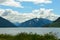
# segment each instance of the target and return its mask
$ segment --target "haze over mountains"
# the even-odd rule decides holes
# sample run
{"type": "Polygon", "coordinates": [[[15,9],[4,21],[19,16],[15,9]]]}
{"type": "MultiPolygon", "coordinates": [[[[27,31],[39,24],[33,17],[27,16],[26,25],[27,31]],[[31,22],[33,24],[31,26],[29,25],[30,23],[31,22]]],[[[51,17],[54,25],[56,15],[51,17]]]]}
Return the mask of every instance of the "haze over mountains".
{"type": "Polygon", "coordinates": [[[32,25],[32,26],[37,26],[38,27],[38,26],[43,26],[44,24],[49,24],[54,21],[59,17],[52,12],[51,12],[52,9],[49,10],[41,9],[40,10],[34,10],[32,13],[20,13],[16,11],[13,11],[13,10],[8,10],[7,8],[6,10],[0,10],[1,13],[0,14],[1,17],[3,17],[4,19],[9,20],[11,23],[15,24],[16,26],[21,26],[21,25],[26,26],[26,25],[29,26],[30,25],[31,26],[32,25]],[[43,21],[41,22],[41,21],[43,21]],[[44,22],[42,23],[42,22],[44,22]],[[28,24],[28,25],[27,24],[28,24]],[[33,25],[32,24],[33,24],[33,25]],[[36,25],[35,25],[36,24],[36,25]]]}

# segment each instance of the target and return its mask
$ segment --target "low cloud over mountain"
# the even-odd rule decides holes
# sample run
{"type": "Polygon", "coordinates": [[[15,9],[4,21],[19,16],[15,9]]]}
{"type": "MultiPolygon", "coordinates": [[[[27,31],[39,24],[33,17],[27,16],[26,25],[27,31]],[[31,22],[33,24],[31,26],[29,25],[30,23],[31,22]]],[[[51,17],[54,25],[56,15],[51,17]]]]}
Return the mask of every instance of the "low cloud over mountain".
{"type": "Polygon", "coordinates": [[[51,21],[55,21],[58,17],[58,15],[56,15],[51,11],[54,9],[46,9],[42,8],[39,10],[35,10],[31,12],[33,13],[20,13],[16,11],[14,11],[10,9],[4,9],[6,10],[1,9],[0,12],[0,16],[8,20],[16,25],[22,23],[26,22],[26,21],[36,18],[40,19],[39,18],[47,19],[51,21]]]}

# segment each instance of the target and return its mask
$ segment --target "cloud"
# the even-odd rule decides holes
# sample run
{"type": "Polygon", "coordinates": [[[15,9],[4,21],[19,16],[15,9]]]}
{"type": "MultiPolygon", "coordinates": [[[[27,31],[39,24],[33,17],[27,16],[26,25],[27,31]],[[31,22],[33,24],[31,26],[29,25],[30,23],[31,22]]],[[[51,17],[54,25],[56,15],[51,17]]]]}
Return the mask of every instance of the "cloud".
{"type": "Polygon", "coordinates": [[[0,5],[11,6],[15,7],[19,7],[23,8],[23,6],[19,3],[21,2],[17,2],[14,0],[0,0],[0,5]]]}
{"type": "Polygon", "coordinates": [[[21,2],[23,1],[30,2],[34,2],[36,4],[43,3],[47,4],[48,3],[52,3],[52,1],[50,0],[17,0],[21,2]]]}
{"type": "MultiPolygon", "coordinates": [[[[47,4],[48,3],[52,3],[52,1],[50,0],[0,0],[0,5],[9,6],[17,7],[24,8],[21,4],[21,2],[25,1],[26,2],[32,2],[36,4],[43,3],[47,4]]],[[[41,6],[43,6],[42,4],[41,6]]]]}
{"type": "Polygon", "coordinates": [[[29,20],[35,18],[44,18],[48,19],[52,21],[56,20],[58,18],[53,12],[52,13],[53,9],[49,9],[41,8],[38,10],[33,10],[32,13],[20,13],[17,11],[15,11],[11,9],[0,9],[0,16],[12,22],[13,23],[21,23],[29,20]]]}
{"type": "Polygon", "coordinates": [[[14,11],[10,9],[7,9],[3,10],[5,9],[0,9],[0,16],[14,23],[19,22],[19,23],[24,22],[33,18],[33,16],[32,18],[30,13],[30,17],[29,14],[23,13],[25,14],[23,14],[16,11],[14,11]]]}
{"type": "Polygon", "coordinates": [[[35,16],[38,18],[44,18],[48,19],[52,21],[56,20],[58,17],[58,16],[53,13],[53,9],[49,9],[41,8],[38,10],[31,11],[35,14],[39,16],[35,16]]]}

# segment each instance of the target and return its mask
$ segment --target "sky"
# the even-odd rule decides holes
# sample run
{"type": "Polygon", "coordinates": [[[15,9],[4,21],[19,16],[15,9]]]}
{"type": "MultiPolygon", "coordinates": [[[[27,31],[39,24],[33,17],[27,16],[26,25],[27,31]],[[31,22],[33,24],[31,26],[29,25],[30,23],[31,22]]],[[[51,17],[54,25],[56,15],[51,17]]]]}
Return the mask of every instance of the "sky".
{"type": "Polygon", "coordinates": [[[18,23],[16,22],[21,23],[34,18],[45,18],[49,20],[54,21],[59,17],[60,17],[60,0],[0,0],[0,16],[3,17],[8,20],[12,22],[13,23],[18,23]],[[7,16],[2,16],[5,15],[7,16]],[[43,10],[43,14],[42,12],[43,10]],[[42,13],[42,14],[41,15],[41,13],[42,13]]]}
{"type": "Polygon", "coordinates": [[[60,0],[0,0],[0,9],[5,9],[3,10],[7,9],[11,9],[15,11],[17,11],[21,13],[30,13],[35,10],[39,10],[41,8],[49,9],[53,9],[53,12],[58,15],[60,15],[60,0]]]}

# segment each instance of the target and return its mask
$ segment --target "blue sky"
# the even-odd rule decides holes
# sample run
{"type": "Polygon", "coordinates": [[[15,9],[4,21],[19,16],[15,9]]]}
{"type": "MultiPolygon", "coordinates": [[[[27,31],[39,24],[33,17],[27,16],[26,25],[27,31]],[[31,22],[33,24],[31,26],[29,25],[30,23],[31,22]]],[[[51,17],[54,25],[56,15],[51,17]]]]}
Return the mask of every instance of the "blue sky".
{"type": "MultiPolygon", "coordinates": [[[[21,13],[31,13],[32,11],[37,9],[38,10],[41,8],[51,9],[55,9],[52,11],[56,14],[59,14],[60,16],[60,0],[52,0],[52,3],[48,4],[42,4],[44,3],[40,4],[35,4],[32,2],[20,2],[20,3],[24,8],[15,7],[11,6],[0,5],[0,8],[3,9],[11,9],[17,11],[21,13]],[[41,6],[42,5],[44,6],[41,6]]],[[[17,1],[18,0],[16,0],[16,1],[17,1]]]]}

